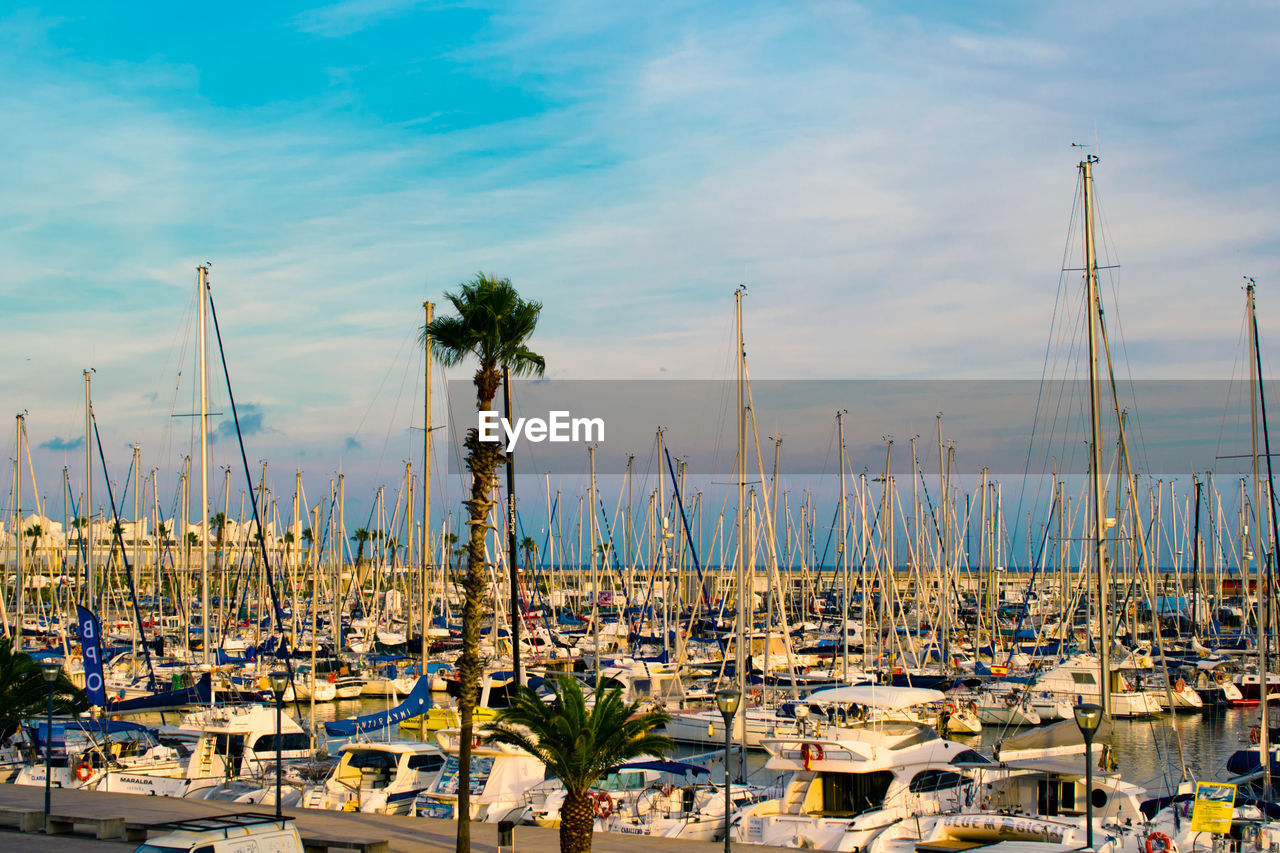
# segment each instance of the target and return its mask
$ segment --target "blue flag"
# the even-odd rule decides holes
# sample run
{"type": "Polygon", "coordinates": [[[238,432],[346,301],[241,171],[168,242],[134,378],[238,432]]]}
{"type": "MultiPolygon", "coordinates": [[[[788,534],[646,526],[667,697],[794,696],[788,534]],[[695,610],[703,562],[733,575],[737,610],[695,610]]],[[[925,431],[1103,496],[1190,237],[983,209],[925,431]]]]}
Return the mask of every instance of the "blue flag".
{"type": "Polygon", "coordinates": [[[99,623],[93,612],[77,604],[79,630],[85,675],[85,690],[91,706],[106,706],[106,696],[103,673],[99,623]]]}
{"type": "Polygon", "coordinates": [[[332,737],[352,737],[364,732],[376,730],[412,717],[424,714],[432,707],[429,687],[430,679],[426,677],[419,677],[411,691],[399,705],[391,709],[346,720],[324,723],[326,733],[332,737]]]}

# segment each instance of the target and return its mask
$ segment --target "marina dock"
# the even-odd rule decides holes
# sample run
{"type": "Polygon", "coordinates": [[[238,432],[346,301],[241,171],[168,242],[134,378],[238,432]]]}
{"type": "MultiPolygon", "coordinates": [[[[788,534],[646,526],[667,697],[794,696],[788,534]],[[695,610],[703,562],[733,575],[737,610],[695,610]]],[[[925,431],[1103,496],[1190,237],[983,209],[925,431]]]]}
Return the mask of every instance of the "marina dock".
{"type": "MultiPolygon", "coordinates": [[[[391,853],[450,853],[455,849],[456,821],[412,817],[286,808],[283,813],[296,820],[302,838],[320,836],[332,838],[386,838],[391,853]]],[[[131,822],[155,823],[239,812],[270,812],[262,807],[201,800],[123,794],[56,788],[52,793],[52,812],[102,816],[120,816],[131,822]]],[[[48,836],[38,833],[20,833],[11,819],[0,824],[0,850],[55,851],[62,853],[112,853],[134,849],[138,844],[119,841],[99,841],[87,834],[48,836]]],[[[559,830],[532,826],[516,826],[514,840],[517,853],[559,853],[559,830]]],[[[0,811],[43,809],[43,788],[15,785],[0,785],[0,811]]],[[[724,844],[645,837],[642,844],[652,853],[721,853],[724,844]]],[[[634,853],[637,837],[611,833],[595,833],[592,844],[593,853],[634,853]]],[[[472,849],[478,853],[497,853],[497,824],[472,823],[472,849]]],[[[753,852],[773,849],[752,845],[753,852]]]]}

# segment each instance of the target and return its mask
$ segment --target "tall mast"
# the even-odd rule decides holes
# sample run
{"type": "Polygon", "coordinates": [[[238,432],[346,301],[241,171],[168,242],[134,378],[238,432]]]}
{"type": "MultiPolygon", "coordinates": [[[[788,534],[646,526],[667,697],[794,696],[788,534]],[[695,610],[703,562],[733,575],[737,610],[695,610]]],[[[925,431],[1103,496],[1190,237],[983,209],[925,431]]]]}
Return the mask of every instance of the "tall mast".
{"type": "MultiPolygon", "coordinates": [[[[422,477],[423,481],[422,531],[420,572],[422,577],[421,614],[421,639],[420,660],[422,676],[426,677],[428,652],[427,633],[429,618],[428,597],[426,593],[431,556],[430,545],[431,515],[431,442],[432,420],[431,412],[432,394],[432,370],[433,364],[430,335],[424,335],[424,361],[425,365],[424,388],[424,433],[422,477]]],[[[434,304],[428,300],[423,302],[427,329],[433,320],[434,304]]]]}
{"type": "Polygon", "coordinates": [[[1095,252],[1092,166],[1099,159],[1094,155],[1087,155],[1081,162],[1084,220],[1085,262],[1087,291],[1089,367],[1092,452],[1091,470],[1092,474],[1094,519],[1094,547],[1098,584],[1099,643],[1101,703],[1105,715],[1110,715],[1110,646],[1111,642],[1108,610],[1106,517],[1102,459],[1100,400],[1099,329],[1101,319],[1099,310],[1096,251],[1095,252]]]}
{"type": "MultiPolygon", "coordinates": [[[[838,433],[840,476],[839,480],[840,496],[840,534],[838,538],[838,550],[842,582],[842,600],[840,624],[839,630],[841,638],[842,672],[841,681],[847,684],[849,676],[848,631],[849,585],[848,536],[848,516],[846,478],[846,449],[844,437],[843,418],[846,411],[842,409],[836,412],[838,433]]],[[[867,613],[867,592],[864,571],[862,590],[862,610],[863,644],[865,651],[866,643],[867,613]]],[[[864,668],[866,663],[864,654],[864,668]]]]}
{"type": "MultiPolygon", "coordinates": [[[[737,688],[742,696],[746,696],[746,656],[744,646],[746,641],[745,564],[747,557],[745,550],[745,504],[746,496],[745,481],[746,423],[744,403],[745,361],[742,320],[742,300],[746,285],[740,285],[735,291],[735,311],[737,362],[737,460],[738,467],[736,521],[737,525],[736,548],[737,575],[735,584],[736,588],[738,632],[735,645],[736,655],[735,660],[737,688]]],[[[745,735],[745,703],[741,703],[744,722],[743,726],[745,735]]]]}
{"type": "MultiPolygon", "coordinates": [[[[592,587],[592,630],[595,655],[594,669],[596,690],[600,688],[603,651],[600,644],[599,623],[600,616],[599,609],[600,587],[600,572],[597,567],[597,533],[596,516],[594,510],[596,499],[595,458],[595,445],[588,445],[590,477],[588,499],[589,526],[590,568],[592,587]]],[[[663,581],[664,601],[667,595],[664,574],[663,581]]]]}
{"type": "Polygon", "coordinates": [[[93,610],[95,599],[95,584],[93,564],[94,538],[92,534],[93,511],[92,494],[92,426],[91,375],[94,369],[90,368],[83,371],[85,386],[85,444],[86,478],[84,502],[82,510],[85,522],[81,529],[81,536],[85,546],[85,597],[87,606],[93,610]]]}
{"type": "Polygon", "coordinates": [[[202,665],[210,665],[210,622],[213,613],[210,606],[208,541],[209,535],[209,460],[208,437],[208,401],[206,351],[206,319],[208,296],[208,265],[198,266],[198,351],[199,359],[200,437],[201,525],[201,613],[202,665]]]}
{"type": "MultiPolygon", "coordinates": [[[[134,510],[132,531],[133,543],[133,573],[134,595],[137,595],[141,584],[140,535],[141,485],[140,456],[140,445],[135,443],[133,447],[133,478],[134,510]]],[[[144,639],[139,637],[139,633],[135,626],[130,632],[133,639],[132,650],[136,655],[139,641],[144,639]]]]}
{"type": "Polygon", "coordinates": [[[22,647],[22,635],[24,615],[24,570],[25,554],[23,542],[24,535],[21,511],[22,493],[23,428],[24,415],[19,413],[16,417],[15,492],[14,500],[15,516],[14,532],[16,547],[16,623],[14,631],[14,651],[20,651],[22,647]]]}
{"type": "MultiPolygon", "coordinates": [[[[1272,795],[1270,764],[1269,725],[1268,643],[1270,633],[1268,559],[1262,529],[1263,522],[1259,465],[1258,426],[1258,410],[1262,399],[1261,378],[1261,362],[1257,330],[1254,296],[1254,281],[1247,278],[1246,290],[1250,349],[1253,356],[1250,360],[1252,473],[1254,482],[1253,523],[1256,544],[1254,552],[1257,556],[1256,587],[1257,615],[1256,632],[1258,651],[1258,672],[1261,715],[1259,730],[1259,755],[1263,757],[1264,795],[1269,802],[1272,795]]],[[[1267,464],[1269,473],[1271,464],[1268,448],[1267,464]]]]}
{"type": "MultiPolygon", "coordinates": [[[[520,630],[520,611],[519,574],[517,545],[514,452],[508,449],[506,463],[507,505],[506,509],[507,525],[507,543],[510,591],[510,611],[513,675],[514,681],[518,684],[522,684],[519,642],[520,630]]],[[[510,374],[509,367],[503,364],[503,385],[504,415],[508,421],[512,422],[512,409],[510,389],[510,374]]],[[[596,507],[593,503],[591,510],[594,520],[596,507]]]]}

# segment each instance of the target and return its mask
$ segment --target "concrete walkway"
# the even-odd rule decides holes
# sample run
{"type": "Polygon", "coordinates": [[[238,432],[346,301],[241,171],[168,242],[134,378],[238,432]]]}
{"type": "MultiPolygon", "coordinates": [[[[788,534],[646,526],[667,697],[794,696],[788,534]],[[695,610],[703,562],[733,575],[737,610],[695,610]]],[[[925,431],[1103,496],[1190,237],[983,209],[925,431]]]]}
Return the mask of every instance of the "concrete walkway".
{"type": "MultiPolygon", "coordinates": [[[[456,822],[434,819],[288,808],[283,813],[296,820],[301,834],[331,837],[386,838],[393,853],[452,853],[456,845],[456,822]]],[[[251,806],[229,803],[65,789],[52,791],[52,809],[57,812],[120,816],[140,822],[161,822],[237,812],[270,812],[272,807],[251,806]]],[[[0,850],[45,851],[52,853],[116,853],[134,848],[120,842],[100,842],[83,836],[24,834],[0,826],[0,850]]],[[[639,845],[648,853],[723,853],[723,842],[697,842],[596,832],[592,845],[593,853],[635,853],[639,845]]],[[[559,853],[559,830],[532,826],[518,826],[515,830],[515,853],[559,853]]],[[[0,783],[0,808],[42,809],[44,788],[0,783]]],[[[478,853],[497,853],[497,824],[472,823],[472,850],[478,853]]],[[[765,853],[776,848],[750,846],[751,853],[765,853]]]]}

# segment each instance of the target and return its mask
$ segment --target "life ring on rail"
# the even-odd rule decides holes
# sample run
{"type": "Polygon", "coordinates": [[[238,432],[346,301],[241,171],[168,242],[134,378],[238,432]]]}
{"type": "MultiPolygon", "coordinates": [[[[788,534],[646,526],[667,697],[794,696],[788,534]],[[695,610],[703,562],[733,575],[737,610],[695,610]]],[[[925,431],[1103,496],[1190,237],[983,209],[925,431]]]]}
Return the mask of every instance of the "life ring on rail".
{"type": "Polygon", "coordinates": [[[944,707],[947,714],[954,714],[956,710],[955,704],[951,702],[947,702],[944,707]]]}
{"type": "Polygon", "coordinates": [[[1186,683],[1183,679],[1178,679],[1175,683],[1174,688],[1175,692],[1180,693],[1184,692],[1186,688],[1186,683]]]}
{"type": "Polygon", "coordinates": [[[806,742],[802,745],[801,754],[805,771],[811,770],[812,762],[824,760],[824,752],[823,747],[819,744],[806,742]]]}
{"type": "Polygon", "coordinates": [[[330,672],[327,677],[327,681],[332,684],[336,683],[337,677],[336,673],[330,672]]]}
{"type": "Polygon", "coordinates": [[[1259,726],[1255,726],[1250,729],[1249,738],[1251,743],[1255,745],[1259,745],[1261,738],[1261,730],[1259,726]]]}
{"type": "Polygon", "coordinates": [[[599,791],[588,791],[588,798],[593,802],[593,811],[596,818],[603,819],[607,819],[613,814],[614,808],[614,803],[612,798],[608,793],[599,791]]]}
{"type": "Polygon", "coordinates": [[[93,769],[89,763],[81,761],[75,768],[75,775],[76,779],[82,782],[88,781],[93,776],[93,769]]]}
{"type": "Polygon", "coordinates": [[[758,706],[762,704],[763,693],[761,688],[756,688],[748,691],[748,700],[751,705],[758,706]]]}
{"type": "Polygon", "coordinates": [[[1146,853],[1169,853],[1174,850],[1171,840],[1167,835],[1161,832],[1153,832],[1147,837],[1145,845],[1146,853]]]}
{"type": "Polygon", "coordinates": [[[1220,685],[1225,684],[1227,680],[1227,676],[1225,672],[1219,671],[1214,674],[1214,679],[1216,683],[1220,685]]]}
{"type": "Polygon", "coordinates": [[[1011,708],[1015,707],[1018,703],[1018,698],[1015,692],[1011,691],[1005,695],[1004,700],[1006,707],[1011,708]]]}

